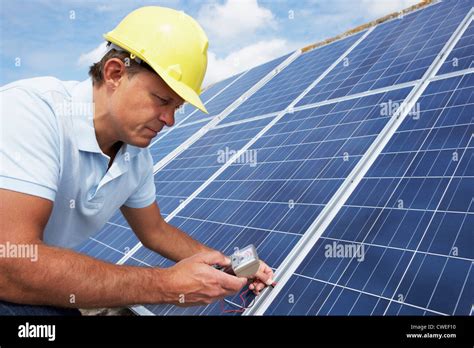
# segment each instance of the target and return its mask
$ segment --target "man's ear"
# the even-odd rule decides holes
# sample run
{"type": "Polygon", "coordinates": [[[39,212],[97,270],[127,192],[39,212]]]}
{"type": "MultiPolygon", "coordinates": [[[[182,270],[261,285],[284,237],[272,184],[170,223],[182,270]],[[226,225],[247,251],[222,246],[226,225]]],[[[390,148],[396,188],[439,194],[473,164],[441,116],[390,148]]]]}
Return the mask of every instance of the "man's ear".
{"type": "Polygon", "coordinates": [[[113,89],[117,88],[120,83],[121,79],[126,75],[126,67],[124,63],[118,58],[111,58],[104,64],[103,75],[104,81],[107,86],[113,89]]]}

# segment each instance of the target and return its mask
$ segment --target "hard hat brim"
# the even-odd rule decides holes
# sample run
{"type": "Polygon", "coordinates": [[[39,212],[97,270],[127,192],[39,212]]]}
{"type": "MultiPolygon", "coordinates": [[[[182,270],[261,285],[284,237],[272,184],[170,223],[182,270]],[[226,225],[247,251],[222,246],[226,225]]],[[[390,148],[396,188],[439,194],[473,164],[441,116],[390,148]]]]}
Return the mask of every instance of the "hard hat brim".
{"type": "Polygon", "coordinates": [[[150,66],[165,82],[168,86],[182,98],[187,102],[194,106],[203,112],[209,114],[206,108],[202,102],[198,94],[191,88],[185,84],[181,82],[176,80],[172,77],[162,68],[160,66],[151,64],[147,62],[150,66]]]}

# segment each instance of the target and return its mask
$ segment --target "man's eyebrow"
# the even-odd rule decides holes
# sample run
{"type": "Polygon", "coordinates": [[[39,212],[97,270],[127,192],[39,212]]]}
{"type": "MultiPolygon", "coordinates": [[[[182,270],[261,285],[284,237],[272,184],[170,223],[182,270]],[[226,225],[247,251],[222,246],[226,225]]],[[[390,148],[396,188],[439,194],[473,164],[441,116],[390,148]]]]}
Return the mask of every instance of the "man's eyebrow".
{"type": "Polygon", "coordinates": [[[172,98],[167,95],[165,94],[167,93],[163,93],[160,91],[156,91],[158,92],[153,93],[160,98],[165,100],[168,101],[172,101],[172,98]]]}

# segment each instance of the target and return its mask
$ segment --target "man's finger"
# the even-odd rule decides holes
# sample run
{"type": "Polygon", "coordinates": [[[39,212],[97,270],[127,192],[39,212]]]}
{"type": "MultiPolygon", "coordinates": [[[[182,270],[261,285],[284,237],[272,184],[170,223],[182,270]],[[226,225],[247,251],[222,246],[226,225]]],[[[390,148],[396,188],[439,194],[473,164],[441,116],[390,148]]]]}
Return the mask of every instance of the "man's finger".
{"type": "Polygon", "coordinates": [[[263,263],[262,262],[261,266],[255,275],[255,279],[256,278],[261,281],[267,285],[271,285],[273,281],[272,279],[273,273],[270,267],[269,267],[263,263]]]}
{"type": "Polygon", "coordinates": [[[248,280],[246,278],[242,278],[230,275],[224,272],[219,272],[218,279],[219,279],[221,287],[226,290],[231,291],[234,293],[239,291],[243,287],[246,285],[248,280]]]}
{"type": "Polygon", "coordinates": [[[270,267],[266,265],[265,269],[264,267],[264,272],[272,277],[273,277],[273,271],[270,267]]]}
{"type": "Polygon", "coordinates": [[[255,280],[253,280],[252,284],[254,288],[259,284],[263,283],[259,280],[257,279],[255,280]]]}

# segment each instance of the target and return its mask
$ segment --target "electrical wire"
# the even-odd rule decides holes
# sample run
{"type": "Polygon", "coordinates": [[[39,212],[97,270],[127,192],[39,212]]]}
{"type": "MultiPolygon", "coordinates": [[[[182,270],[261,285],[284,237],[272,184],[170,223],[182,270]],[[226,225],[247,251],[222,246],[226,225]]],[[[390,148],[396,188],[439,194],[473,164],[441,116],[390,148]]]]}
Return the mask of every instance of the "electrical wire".
{"type": "Polygon", "coordinates": [[[223,313],[242,313],[247,309],[252,307],[255,301],[255,299],[253,299],[251,303],[247,306],[246,301],[247,300],[243,297],[251,290],[249,289],[248,289],[243,292],[239,296],[242,301],[242,305],[240,309],[225,309],[225,302],[223,298],[221,301],[221,309],[223,313]]]}
{"type": "MultiPolygon", "coordinates": [[[[245,298],[244,297],[250,290],[250,288],[246,288],[248,289],[244,291],[239,296],[242,302],[242,306],[239,306],[242,308],[236,309],[225,309],[225,301],[223,298],[221,301],[221,309],[223,313],[242,313],[247,309],[251,308],[254,304],[255,302],[255,298],[250,302],[248,306],[247,307],[247,302],[245,298]]],[[[270,286],[273,288],[275,287],[277,283],[273,282],[270,286]]],[[[239,305],[232,304],[232,305],[237,306],[239,305]]]]}

